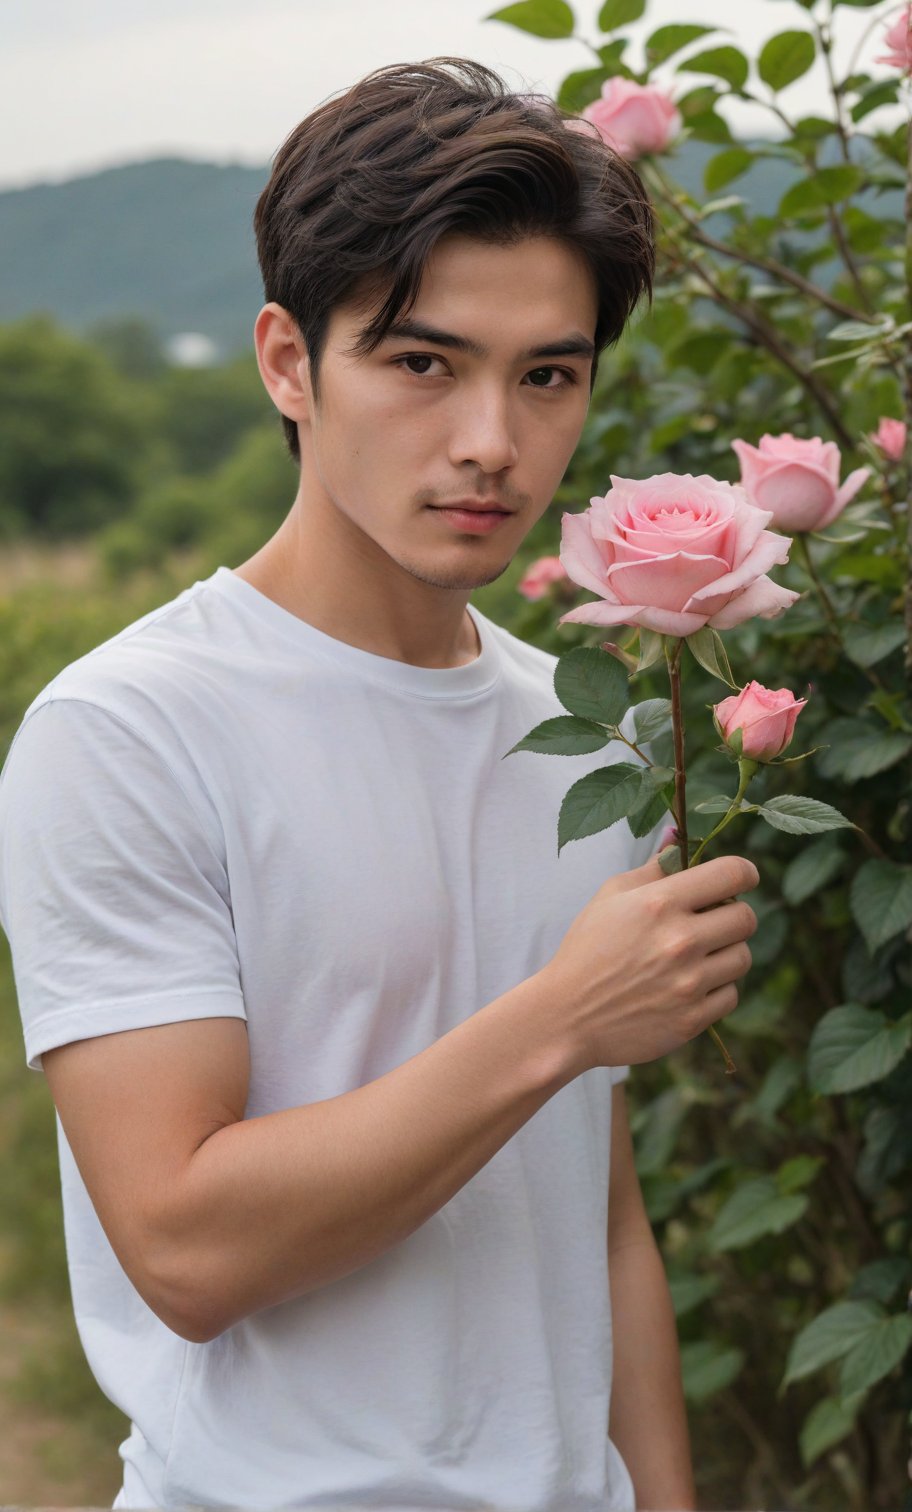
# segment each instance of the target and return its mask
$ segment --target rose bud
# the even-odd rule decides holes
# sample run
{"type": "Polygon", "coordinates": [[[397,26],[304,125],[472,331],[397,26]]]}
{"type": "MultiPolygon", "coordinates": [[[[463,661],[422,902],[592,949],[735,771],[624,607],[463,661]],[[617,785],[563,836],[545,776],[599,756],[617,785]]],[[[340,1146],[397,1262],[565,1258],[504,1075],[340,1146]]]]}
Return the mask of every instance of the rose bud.
{"type": "Polygon", "coordinates": [[[820,530],[832,522],[856,494],[870,474],[868,467],[854,470],[840,486],[841,455],[835,442],[825,442],[819,437],[803,439],[784,432],[779,436],[763,435],[757,448],[738,438],[731,443],[741,465],[741,484],[754,506],[771,512],[775,528],[788,532],[804,532],[820,530]]]}
{"type": "Polygon", "coordinates": [[[723,700],[713,708],[714,724],[727,745],[736,729],[742,732],[741,758],[758,762],[769,762],[782,753],[791,742],[797,717],[807,700],[797,700],[788,689],[772,690],[764,687],[752,680],[737,694],[723,700]]]}
{"type": "Polygon", "coordinates": [[[907,426],[903,421],[886,417],[881,417],[876,432],[872,433],[869,438],[891,461],[900,461],[905,451],[907,432],[907,426]]]}
{"type": "Polygon", "coordinates": [[[517,585],[517,591],[530,601],[538,600],[545,596],[552,584],[567,580],[567,574],[559,556],[545,556],[535,560],[529,567],[517,585]]]}
{"type": "MultiPolygon", "coordinates": [[[[642,85],[619,75],[604,81],[600,98],[584,109],[582,119],[594,126],[602,140],[622,157],[631,161],[643,155],[662,152],[681,130],[682,117],[668,92],[654,85],[642,85]]],[[[578,122],[567,122],[572,129],[580,129],[578,122]]]]}

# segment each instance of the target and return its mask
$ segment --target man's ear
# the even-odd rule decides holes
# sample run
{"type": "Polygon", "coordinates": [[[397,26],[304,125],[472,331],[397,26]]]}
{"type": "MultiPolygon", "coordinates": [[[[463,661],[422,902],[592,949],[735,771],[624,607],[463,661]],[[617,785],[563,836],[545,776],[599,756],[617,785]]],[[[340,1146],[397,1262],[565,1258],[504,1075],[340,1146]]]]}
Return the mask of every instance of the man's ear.
{"type": "Polygon", "coordinates": [[[313,398],[310,380],[310,365],[303,337],[297,324],[287,310],[277,303],[271,301],[261,309],[254,325],[254,337],[257,360],[262,381],[278,411],[290,419],[306,425],[310,423],[313,407],[313,398]]]}

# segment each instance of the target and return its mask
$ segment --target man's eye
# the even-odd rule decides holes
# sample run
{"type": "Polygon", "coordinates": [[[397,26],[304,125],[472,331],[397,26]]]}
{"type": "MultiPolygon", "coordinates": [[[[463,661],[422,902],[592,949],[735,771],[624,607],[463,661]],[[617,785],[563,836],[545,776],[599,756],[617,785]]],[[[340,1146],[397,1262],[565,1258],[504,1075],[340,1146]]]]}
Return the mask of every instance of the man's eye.
{"type": "Polygon", "coordinates": [[[441,360],[428,354],[407,354],[395,360],[398,365],[404,365],[406,371],[410,372],[417,376],[427,375],[430,365],[441,360]]]}
{"type": "Polygon", "coordinates": [[[565,370],[553,367],[541,367],[530,371],[526,376],[533,387],[541,388],[560,389],[576,380],[565,370]],[[554,377],[559,381],[551,381],[554,377]]]}

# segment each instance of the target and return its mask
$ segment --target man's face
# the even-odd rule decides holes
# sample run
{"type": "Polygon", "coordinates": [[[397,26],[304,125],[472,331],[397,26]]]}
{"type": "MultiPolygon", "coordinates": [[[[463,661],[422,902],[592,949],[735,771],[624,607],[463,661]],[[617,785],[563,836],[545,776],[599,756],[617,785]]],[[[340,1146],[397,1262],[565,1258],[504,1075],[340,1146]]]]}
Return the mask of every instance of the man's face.
{"type": "Polygon", "coordinates": [[[330,322],[319,374],[320,399],[301,428],[303,483],[316,486],[341,517],[333,523],[352,533],[359,552],[387,567],[390,559],[415,578],[438,587],[472,589],[498,578],[553,497],[578,440],[587,411],[597,302],[594,278],[581,254],[554,239],[535,237],[511,246],[494,246],[455,234],[442,240],[428,261],[416,303],[371,355],[356,358],[351,349],[373,312],[362,303],[336,307],[330,322]],[[488,529],[489,516],[472,515],[474,530],[463,516],[441,512],[441,506],[480,502],[503,512],[488,529]]]}

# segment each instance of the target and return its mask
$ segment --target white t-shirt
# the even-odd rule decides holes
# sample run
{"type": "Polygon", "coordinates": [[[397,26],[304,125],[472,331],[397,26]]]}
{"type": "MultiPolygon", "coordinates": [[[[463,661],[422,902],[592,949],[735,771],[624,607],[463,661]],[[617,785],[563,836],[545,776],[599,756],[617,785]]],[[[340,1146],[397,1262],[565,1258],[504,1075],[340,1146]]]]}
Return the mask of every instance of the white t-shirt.
{"type": "MultiPolygon", "coordinates": [[[[32,702],[17,733],[0,780],[0,921],[10,939],[28,1066],[40,1071],[42,1051],[76,1039],[183,1020],[228,1016],[247,1020],[251,1067],[248,1118],[334,1096],[384,1075],[544,965],[602,881],[649,858],[658,832],[634,842],[625,821],[556,853],[560,799],[577,776],[630,753],[619,742],[592,756],[503,755],[535,724],[562,711],[553,690],[554,657],[520,641],[470,605],[483,650],[472,663],[438,670],[413,666],[342,643],[294,616],[223,566],[64,669],[32,702]]],[[[118,1506],[259,1508],[518,1509],[527,1512],[626,1512],[635,1505],[629,1473],[607,1435],[613,1357],[606,1252],[611,1087],[625,1069],[594,1068],[562,1089],[440,1210],[406,1240],[346,1278],[248,1317],[208,1343],[185,1342],[146,1306],[123,1271],[101,1227],[57,1120],[67,1252],[79,1336],[101,1389],[132,1421],[118,1506]]]]}

